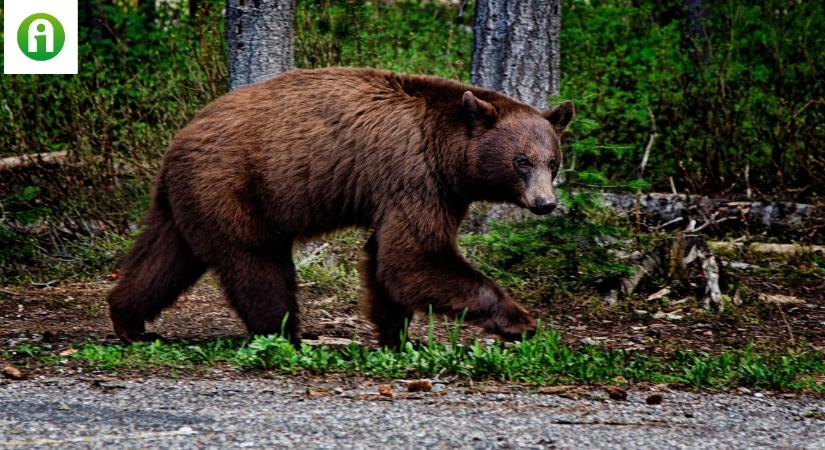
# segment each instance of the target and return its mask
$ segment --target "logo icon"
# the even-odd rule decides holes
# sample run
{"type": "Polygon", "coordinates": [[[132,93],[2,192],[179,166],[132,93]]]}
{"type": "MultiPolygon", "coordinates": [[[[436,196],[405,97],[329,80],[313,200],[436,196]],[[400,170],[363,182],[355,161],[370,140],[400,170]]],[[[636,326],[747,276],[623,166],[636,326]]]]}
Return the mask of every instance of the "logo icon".
{"type": "Polygon", "coordinates": [[[78,0],[3,0],[3,8],[0,12],[3,22],[3,74],[78,74],[78,0]]]}
{"type": "Polygon", "coordinates": [[[17,39],[18,45],[24,55],[31,59],[38,61],[46,61],[56,56],[62,49],[65,42],[65,32],[63,26],[54,16],[44,13],[36,13],[27,17],[21,24],[17,33],[17,39]]]}

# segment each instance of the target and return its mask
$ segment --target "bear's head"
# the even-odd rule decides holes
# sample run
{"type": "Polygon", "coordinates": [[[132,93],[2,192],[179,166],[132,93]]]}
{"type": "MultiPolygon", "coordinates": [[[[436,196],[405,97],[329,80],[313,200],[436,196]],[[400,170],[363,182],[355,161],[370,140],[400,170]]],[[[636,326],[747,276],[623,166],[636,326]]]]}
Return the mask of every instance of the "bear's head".
{"type": "Polygon", "coordinates": [[[550,213],[556,206],[558,201],[552,183],[561,165],[560,137],[575,114],[572,102],[566,102],[559,106],[542,112],[521,104],[500,108],[475,96],[472,92],[466,91],[462,99],[464,109],[474,126],[468,159],[469,171],[483,200],[510,202],[529,209],[535,214],[542,215],[550,213]]]}

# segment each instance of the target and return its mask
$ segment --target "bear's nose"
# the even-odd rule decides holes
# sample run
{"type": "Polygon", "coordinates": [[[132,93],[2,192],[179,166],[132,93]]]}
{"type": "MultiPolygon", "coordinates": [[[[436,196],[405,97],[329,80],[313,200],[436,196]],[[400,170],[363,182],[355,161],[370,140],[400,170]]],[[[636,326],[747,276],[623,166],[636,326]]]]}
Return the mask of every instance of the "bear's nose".
{"type": "Polygon", "coordinates": [[[534,204],[532,208],[530,208],[533,213],[539,215],[545,215],[551,212],[556,208],[557,204],[556,199],[552,198],[540,197],[535,199],[534,204]]]}

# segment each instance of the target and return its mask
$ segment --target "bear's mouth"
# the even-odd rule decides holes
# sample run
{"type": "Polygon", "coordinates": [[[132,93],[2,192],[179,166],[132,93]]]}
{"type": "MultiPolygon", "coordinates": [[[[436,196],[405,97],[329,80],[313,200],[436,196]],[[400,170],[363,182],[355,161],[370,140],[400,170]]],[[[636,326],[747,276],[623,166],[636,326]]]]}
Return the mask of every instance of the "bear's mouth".
{"type": "Polygon", "coordinates": [[[533,203],[529,202],[523,196],[514,202],[519,207],[527,209],[534,214],[541,216],[549,214],[554,210],[556,205],[549,206],[538,206],[533,203]]]}
{"type": "Polygon", "coordinates": [[[555,208],[557,206],[554,204],[550,206],[544,206],[540,207],[532,206],[528,208],[532,213],[541,216],[550,214],[555,208]]]}

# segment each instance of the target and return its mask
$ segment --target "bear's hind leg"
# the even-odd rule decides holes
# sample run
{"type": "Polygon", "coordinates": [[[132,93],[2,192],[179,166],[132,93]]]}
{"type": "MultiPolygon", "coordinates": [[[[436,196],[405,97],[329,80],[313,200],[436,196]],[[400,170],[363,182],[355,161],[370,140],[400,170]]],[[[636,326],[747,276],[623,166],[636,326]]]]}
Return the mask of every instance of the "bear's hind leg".
{"type": "Polygon", "coordinates": [[[250,334],[254,335],[283,334],[294,342],[298,343],[298,307],[295,295],[295,269],[291,255],[291,246],[274,252],[261,250],[253,252],[237,250],[223,259],[218,265],[217,270],[221,284],[232,305],[244,322],[250,334]]]}
{"type": "Polygon", "coordinates": [[[406,329],[413,317],[414,311],[392,299],[383,285],[378,281],[377,276],[378,265],[377,260],[377,238],[373,234],[365,246],[365,257],[362,263],[360,272],[363,292],[363,307],[370,321],[374,324],[379,335],[379,343],[380,347],[398,348],[401,344],[401,335],[406,332],[406,329]]]}
{"type": "Polygon", "coordinates": [[[155,319],[165,307],[171,306],[181,293],[190,287],[202,276],[207,266],[195,256],[164,208],[162,204],[156,204],[150,212],[146,228],[141,234],[121,266],[120,280],[108,295],[108,300],[113,328],[120,339],[127,344],[135,341],[156,339],[156,335],[145,333],[145,322],[155,319]]]}

